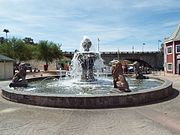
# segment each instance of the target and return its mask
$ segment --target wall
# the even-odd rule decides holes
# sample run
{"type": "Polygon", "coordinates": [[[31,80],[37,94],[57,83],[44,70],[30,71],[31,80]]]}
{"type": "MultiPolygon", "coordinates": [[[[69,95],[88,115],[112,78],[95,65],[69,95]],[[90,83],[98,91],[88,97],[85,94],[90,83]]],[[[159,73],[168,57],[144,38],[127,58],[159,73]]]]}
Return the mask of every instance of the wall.
{"type": "Polygon", "coordinates": [[[168,71],[168,63],[172,63],[173,65],[173,52],[175,51],[172,50],[172,54],[167,54],[167,47],[170,47],[171,45],[172,48],[173,49],[173,42],[168,42],[170,43],[166,43],[166,51],[165,49],[166,53],[166,67],[167,71],[165,72],[169,73],[173,73],[173,71],[168,71]]]}
{"type": "Polygon", "coordinates": [[[0,79],[3,80],[8,79],[12,79],[13,75],[13,62],[0,62],[0,79]]]}
{"type": "MultiPolygon", "coordinates": [[[[119,52],[121,53],[115,52],[103,52],[102,51],[101,56],[104,61],[106,65],[107,64],[114,59],[117,59],[119,57],[120,60],[132,60],[139,61],[137,60],[143,61],[149,64],[151,67],[156,68],[163,68],[164,61],[164,57],[162,53],[160,52],[119,52]]],[[[67,57],[72,59],[74,53],[72,52],[64,52],[64,55],[67,57]]]]}
{"type": "Polygon", "coordinates": [[[0,62],[0,77],[1,81],[3,78],[4,80],[5,72],[4,70],[5,70],[4,66],[4,62],[0,62]]]}
{"type": "Polygon", "coordinates": [[[175,73],[178,74],[179,72],[179,68],[178,70],[179,66],[177,64],[179,63],[176,61],[178,61],[177,57],[180,53],[176,53],[176,45],[179,45],[180,43],[180,41],[175,41],[175,51],[174,49],[175,57],[175,73]]]}

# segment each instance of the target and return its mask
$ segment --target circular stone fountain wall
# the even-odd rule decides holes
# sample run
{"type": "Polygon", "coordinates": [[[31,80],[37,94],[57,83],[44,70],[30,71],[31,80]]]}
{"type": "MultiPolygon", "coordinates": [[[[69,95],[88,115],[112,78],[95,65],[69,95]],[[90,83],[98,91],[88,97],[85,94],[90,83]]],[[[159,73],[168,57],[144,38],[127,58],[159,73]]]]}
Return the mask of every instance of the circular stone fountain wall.
{"type": "MultiPolygon", "coordinates": [[[[32,93],[26,89],[25,91],[20,91],[17,89],[12,89],[8,87],[9,82],[2,87],[2,97],[9,100],[20,103],[43,106],[52,107],[75,108],[109,108],[116,107],[135,106],[145,104],[159,100],[167,97],[172,94],[172,83],[166,80],[161,80],[163,83],[153,87],[149,87],[146,89],[138,91],[133,91],[129,93],[119,93],[118,89],[115,89],[116,93],[112,93],[111,89],[105,82],[110,82],[111,86],[113,86],[111,77],[110,81],[105,81],[102,79],[95,78],[95,73],[98,78],[100,72],[104,67],[103,61],[101,57],[99,52],[93,51],[91,50],[92,42],[85,36],[81,43],[81,47],[82,47],[81,51],[75,53],[71,63],[70,77],[76,79],[80,79],[73,84],[68,81],[64,82],[60,79],[58,83],[49,85],[48,84],[50,83],[42,84],[42,86],[57,86],[50,89],[41,86],[40,92],[36,92],[32,93]],[[56,93],[56,88],[62,88],[67,82],[68,89],[71,85],[72,91],[81,90],[80,88],[76,89],[76,85],[80,86],[84,84],[83,88],[86,92],[74,93],[69,93],[65,89],[60,89],[60,92],[66,92],[64,93],[56,93]],[[96,93],[87,93],[87,86],[90,82],[93,88],[90,90],[96,93]],[[107,93],[98,93],[102,91],[104,87],[107,93]],[[99,87],[95,87],[97,83],[99,87]],[[50,90],[51,94],[47,92],[50,90]],[[63,85],[57,84],[59,83],[63,85]]],[[[34,79],[29,79],[28,82],[34,81],[40,79],[41,79],[43,83],[43,78],[36,78],[34,79]]],[[[147,84],[151,84],[149,79],[147,84]]],[[[38,89],[38,87],[35,87],[36,91],[38,89]]],[[[28,86],[31,88],[31,85],[28,86]]]]}
{"type": "MultiPolygon", "coordinates": [[[[49,95],[49,94],[34,93],[34,94],[26,92],[22,92],[14,90],[8,88],[8,84],[3,86],[2,87],[2,97],[8,100],[20,103],[35,105],[42,106],[50,107],[69,108],[105,108],[120,107],[124,107],[141,105],[151,103],[165,98],[169,96],[173,93],[172,84],[173,83],[167,80],[161,79],[159,79],[165,82],[160,86],[154,88],[143,90],[136,92],[125,93],[106,95],[102,95],[104,94],[98,95],[57,95],[53,94],[49,95]]],[[[30,79],[27,81],[34,81],[35,79],[30,79]]],[[[38,79],[43,79],[41,78],[36,78],[36,81],[38,79]]]]}

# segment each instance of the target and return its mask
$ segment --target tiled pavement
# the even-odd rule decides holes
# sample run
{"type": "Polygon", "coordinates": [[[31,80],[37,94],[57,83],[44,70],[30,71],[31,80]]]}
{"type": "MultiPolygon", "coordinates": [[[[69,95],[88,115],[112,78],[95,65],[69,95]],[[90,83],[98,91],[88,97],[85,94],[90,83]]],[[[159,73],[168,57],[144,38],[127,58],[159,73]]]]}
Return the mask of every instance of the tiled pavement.
{"type": "MultiPolygon", "coordinates": [[[[174,82],[173,87],[177,90],[173,97],[163,102],[156,103],[154,104],[136,107],[123,108],[103,109],[72,109],[54,108],[42,107],[20,104],[8,101],[0,97],[0,135],[180,135],[180,97],[178,93],[180,89],[180,77],[176,76],[160,74],[155,74],[155,76],[166,78],[174,82]]],[[[5,81],[0,81],[0,87],[4,82],[5,81]]]]}

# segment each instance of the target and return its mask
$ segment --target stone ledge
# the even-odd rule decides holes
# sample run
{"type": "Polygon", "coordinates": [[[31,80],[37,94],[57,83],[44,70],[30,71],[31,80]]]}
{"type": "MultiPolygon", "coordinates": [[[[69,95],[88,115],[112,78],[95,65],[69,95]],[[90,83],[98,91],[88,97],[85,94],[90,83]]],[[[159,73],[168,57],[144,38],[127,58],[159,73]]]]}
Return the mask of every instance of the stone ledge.
{"type": "Polygon", "coordinates": [[[65,108],[81,108],[85,109],[90,108],[104,108],[123,107],[136,106],[151,103],[166,98],[171,95],[172,95],[173,91],[172,86],[172,82],[168,81],[169,80],[159,79],[164,81],[164,83],[160,86],[153,89],[148,90],[144,90],[137,92],[125,93],[121,94],[109,95],[105,95],[85,96],[74,96],[64,95],[60,96],[56,95],[47,95],[43,94],[43,95],[39,94],[39,95],[25,93],[21,93],[16,91],[9,90],[5,88],[2,89],[2,97],[8,100],[15,102],[26,104],[42,106],[50,107],[65,108]]]}

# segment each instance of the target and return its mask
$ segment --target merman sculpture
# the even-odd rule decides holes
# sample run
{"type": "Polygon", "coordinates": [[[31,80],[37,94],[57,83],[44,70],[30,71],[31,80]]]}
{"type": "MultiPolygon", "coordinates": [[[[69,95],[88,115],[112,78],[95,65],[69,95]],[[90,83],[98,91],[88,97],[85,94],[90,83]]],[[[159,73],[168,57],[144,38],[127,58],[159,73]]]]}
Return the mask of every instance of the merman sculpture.
{"type": "Polygon", "coordinates": [[[140,68],[140,63],[136,61],[133,63],[133,64],[135,68],[135,71],[136,79],[148,79],[148,77],[144,76],[142,70],[142,68],[140,68]]]}
{"type": "Polygon", "coordinates": [[[28,84],[26,78],[25,80],[26,76],[26,68],[25,64],[20,64],[18,68],[19,70],[14,76],[11,83],[10,82],[9,87],[27,87],[28,84]]]}
{"type": "Polygon", "coordinates": [[[127,82],[124,75],[123,74],[123,70],[122,65],[119,61],[118,63],[116,63],[112,66],[112,70],[113,82],[114,88],[118,88],[120,91],[125,92],[130,92],[128,83],[127,82]]]}

